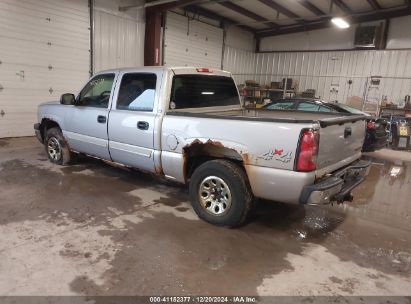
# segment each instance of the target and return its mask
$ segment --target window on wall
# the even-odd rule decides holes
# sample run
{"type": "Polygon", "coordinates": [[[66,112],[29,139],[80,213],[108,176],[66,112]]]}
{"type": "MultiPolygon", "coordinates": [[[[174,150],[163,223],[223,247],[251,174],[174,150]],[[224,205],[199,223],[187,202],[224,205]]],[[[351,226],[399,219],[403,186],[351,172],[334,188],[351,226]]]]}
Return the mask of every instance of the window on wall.
{"type": "Polygon", "coordinates": [[[117,109],[123,110],[140,111],[152,111],[154,106],[156,83],[156,79],[157,79],[155,74],[141,73],[128,73],[123,76],[121,82],[117,102],[117,109]]]}

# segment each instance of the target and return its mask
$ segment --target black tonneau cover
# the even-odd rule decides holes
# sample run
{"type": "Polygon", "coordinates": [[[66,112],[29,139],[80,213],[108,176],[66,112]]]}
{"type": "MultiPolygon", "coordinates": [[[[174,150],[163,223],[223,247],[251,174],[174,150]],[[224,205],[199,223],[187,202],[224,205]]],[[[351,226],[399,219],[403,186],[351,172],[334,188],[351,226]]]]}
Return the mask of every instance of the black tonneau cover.
{"type": "Polygon", "coordinates": [[[167,112],[167,115],[180,116],[185,116],[203,118],[226,119],[256,121],[276,122],[293,123],[319,123],[322,128],[333,125],[341,125],[350,122],[355,122],[361,120],[366,120],[368,116],[362,115],[355,115],[348,113],[309,112],[281,110],[253,109],[239,109],[233,110],[200,112],[198,111],[190,111],[188,109],[183,111],[171,111],[167,112]]]}

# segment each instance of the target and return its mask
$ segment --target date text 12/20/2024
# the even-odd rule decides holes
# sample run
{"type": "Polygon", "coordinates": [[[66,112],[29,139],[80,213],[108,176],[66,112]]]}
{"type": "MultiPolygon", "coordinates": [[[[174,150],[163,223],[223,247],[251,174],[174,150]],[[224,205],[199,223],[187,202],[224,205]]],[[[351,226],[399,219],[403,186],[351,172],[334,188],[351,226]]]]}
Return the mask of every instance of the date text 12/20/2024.
{"type": "Polygon", "coordinates": [[[228,297],[224,296],[158,296],[156,297],[150,297],[149,300],[150,303],[257,303],[257,297],[243,296],[232,296],[228,297]]]}

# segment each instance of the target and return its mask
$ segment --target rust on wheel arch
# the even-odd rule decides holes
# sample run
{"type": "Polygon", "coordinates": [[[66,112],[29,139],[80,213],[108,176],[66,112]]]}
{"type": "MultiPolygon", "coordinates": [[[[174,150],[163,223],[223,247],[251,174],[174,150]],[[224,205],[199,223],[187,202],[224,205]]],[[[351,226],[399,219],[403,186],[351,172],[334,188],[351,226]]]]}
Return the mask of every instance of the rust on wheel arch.
{"type": "Polygon", "coordinates": [[[201,156],[221,158],[226,158],[236,160],[242,162],[246,171],[245,166],[249,164],[249,155],[247,152],[239,151],[234,148],[226,146],[219,141],[216,141],[209,139],[205,142],[198,139],[196,139],[190,143],[186,145],[182,148],[183,160],[183,169],[184,179],[187,183],[187,170],[188,160],[196,155],[201,156]]]}

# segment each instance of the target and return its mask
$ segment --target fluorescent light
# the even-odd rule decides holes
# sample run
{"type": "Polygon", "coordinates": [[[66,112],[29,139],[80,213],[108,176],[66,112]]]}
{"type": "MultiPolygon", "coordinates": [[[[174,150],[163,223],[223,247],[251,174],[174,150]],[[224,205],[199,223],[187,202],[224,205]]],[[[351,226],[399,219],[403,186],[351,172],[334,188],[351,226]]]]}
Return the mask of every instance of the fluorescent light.
{"type": "Polygon", "coordinates": [[[331,19],[333,20],[331,20],[333,24],[342,29],[345,29],[350,27],[349,23],[343,19],[338,17],[334,18],[331,19]]]}
{"type": "Polygon", "coordinates": [[[202,95],[214,95],[214,92],[210,92],[204,91],[206,92],[201,92],[202,95]]]}

